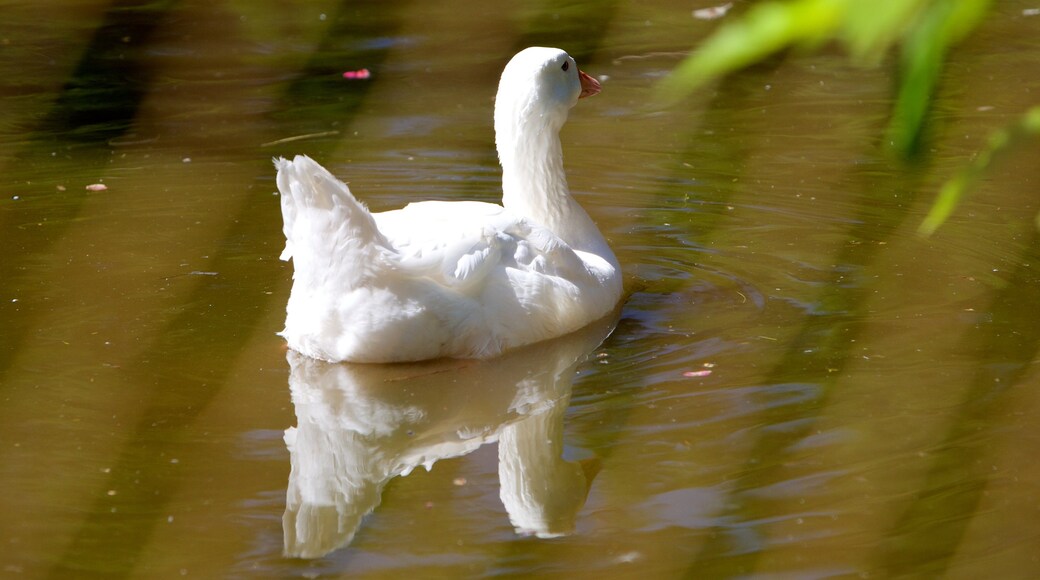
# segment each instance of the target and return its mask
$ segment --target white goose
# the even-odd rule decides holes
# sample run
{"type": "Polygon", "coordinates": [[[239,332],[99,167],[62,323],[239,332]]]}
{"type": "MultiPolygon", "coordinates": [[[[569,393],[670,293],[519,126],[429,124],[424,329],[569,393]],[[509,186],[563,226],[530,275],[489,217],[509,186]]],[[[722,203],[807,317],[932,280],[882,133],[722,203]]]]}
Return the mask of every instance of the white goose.
{"type": "Polygon", "coordinates": [[[286,243],[281,259],[294,259],[294,281],[287,307],[286,327],[281,333],[290,348],[308,356],[329,361],[376,362],[416,361],[441,357],[490,358],[512,348],[566,334],[604,316],[619,302],[622,286],[619,264],[596,225],[570,194],[563,169],[559,132],[577,99],[600,92],[600,83],[579,70],[566,51],[532,46],[515,55],[503,70],[495,103],[496,146],[503,171],[503,203],[423,201],[392,211],[372,213],[352,196],[347,186],[307,156],[276,160],[286,243]]]}

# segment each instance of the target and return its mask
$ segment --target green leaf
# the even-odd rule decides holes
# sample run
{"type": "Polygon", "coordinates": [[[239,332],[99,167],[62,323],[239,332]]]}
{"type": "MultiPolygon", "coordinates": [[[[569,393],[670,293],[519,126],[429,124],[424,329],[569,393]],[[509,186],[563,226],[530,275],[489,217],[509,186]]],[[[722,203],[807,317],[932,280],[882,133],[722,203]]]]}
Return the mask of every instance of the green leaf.
{"type": "Polygon", "coordinates": [[[708,81],[748,66],[794,44],[815,44],[832,37],[852,0],[796,0],[784,3],[773,1],[754,5],[742,18],[724,24],[694,53],[685,59],[659,86],[659,92],[670,102],[688,94],[708,81]]]}
{"type": "Polygon", "coordinates": [[[911,28],[904,42],[901,61],[901,79],[897,97],[888,131],[889,141],[897,152],[904,158],[912,158],[919,152],[925,122],[947,51],[974,29],[987,13],[991,0],[936,0],[926,9],[917,25],[911,28]]]}
{"type": "MultiPolygon", "coordinates": [[[[933,205],[918,229],[919,233],[925,236],[931,235],[947,220],[968,192],[981,180],[1001,154],[1011,148],[1017,146],[1024,140],[1040,138],[1040,105],[1031,108],[1014,123],[992,134],[987,148],[979,154],[971,164],[965,167],[943,185],[933,205]]],[[[1037,227],[1040,228],[1040,215],[1037,215],[1037,227]]]]}
{"type": "Polygon", "coordinates": [[[926,8],[931,0],[859,0],[851,3],[839,34],[856,62],[865,65],[876,65],[893,45],[905,36],[908,30],[919,18],[920,13],[926,8]]]}

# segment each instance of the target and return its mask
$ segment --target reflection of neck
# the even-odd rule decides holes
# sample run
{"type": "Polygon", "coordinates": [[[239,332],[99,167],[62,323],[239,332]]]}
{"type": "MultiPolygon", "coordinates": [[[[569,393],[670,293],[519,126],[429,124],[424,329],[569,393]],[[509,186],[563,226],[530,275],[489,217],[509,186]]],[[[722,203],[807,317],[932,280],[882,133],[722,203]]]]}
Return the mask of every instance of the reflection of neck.
{"type": "Polygon", "coordinates": [[[285,438],[290,455],[291,468],[283,517],[284,550],[287,556],[309,558],[318,557],[350,543],[365,516],[379,506],[382,489],[388,479],[379,473],[367,473],[358,471],[374,464],[367,458],[372,452],[350,431],[325,433],[321,425],[309,421],[303,415],[298,428],[287,430],[285,438]]]}
{"type": "Polygon", "coordinates": [[[549,410],[525,418],[503,428],[499,437],[499,462],[500,496],[514,526],[522,533],[533,533],[541,537],[553,537],[573,532],[577,513],[584,504],[587,491],[587,481],[579,464],[562,460],[563,440],[563,420],[568,400],[556,400],[549,410]]]}

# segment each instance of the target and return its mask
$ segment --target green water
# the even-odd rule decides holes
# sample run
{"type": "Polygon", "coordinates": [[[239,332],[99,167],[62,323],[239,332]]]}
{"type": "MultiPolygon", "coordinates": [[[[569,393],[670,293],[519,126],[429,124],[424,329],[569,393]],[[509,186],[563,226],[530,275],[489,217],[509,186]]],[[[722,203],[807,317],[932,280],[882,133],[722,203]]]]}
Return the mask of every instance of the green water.
{"type": "Polygon", "coordinates": [[[889,158],[879,142],[890,108],[894,67],[855,69],[836,51],[778,59],[746,71],[670,109],[650,106],[652,85],[718,24],[690,16],[709,3],[643,2],[530,3],[518,8],[475,2],[22,2],[0,1],[0,184],[0,564],[5,576],[32,578],[534,577],[589,578],[861,577],[1034,578],[1040,575],[1039,365],[1040,239],[1033,225],[1040,177],[1035,143],[1004,159],[944,228],[928,240],[914,233],[940,183],[985,145],[987,134],[1040,100],[1040,21],[1027,1],[1002,1],[980,30],[951,54],[936,104],[930,156],[909,167],[889,158]],[[576,106],[562,136],[571,186],[617,250],[631,295],[618,316],[583,333],[483,363],[327,368],[288,358],[279,337],[292,267],[277,260],[283,241],[270,157],[307,153],[342,177],[374,211],[426,198],[497,200],[499,176],[492,143],[491,104],[500,68],[517,49],[533,44],[560,45],[603,82],[603,93],[576,106]],[[344,70],[370,69],[368,80],[345,80],[344,70]],[[515,499],[519,487],[535,490],[526,504],[515,499]]]}

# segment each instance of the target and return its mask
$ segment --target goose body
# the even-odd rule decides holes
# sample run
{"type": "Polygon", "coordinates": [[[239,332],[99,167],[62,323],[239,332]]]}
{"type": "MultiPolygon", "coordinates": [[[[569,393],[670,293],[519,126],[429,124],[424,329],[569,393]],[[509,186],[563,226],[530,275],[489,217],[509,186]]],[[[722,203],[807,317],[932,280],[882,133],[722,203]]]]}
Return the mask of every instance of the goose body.
{"type": "Polygon", "coordinates": [[[559,131],[578,98],[599,92],[599,83],[578,70],[574,60],[562,50],[536,47],[523,50],[507,64],[501,78],[495,106],[496,145],[503,170],[503,204],[432,201],[412,203],[401,209],[373,214],[351,194],[347,186],[307,156],[276,160],[286,243],[281,259],[293,259],[294,275],[283,336],[291,348],[307,356],[334,362],[404,362],[446,357],[489,358],[516,347],[566,334],[606,315],[621,299],[620,265],[592,220],[570,195],[563,170],[559,131]]]}

